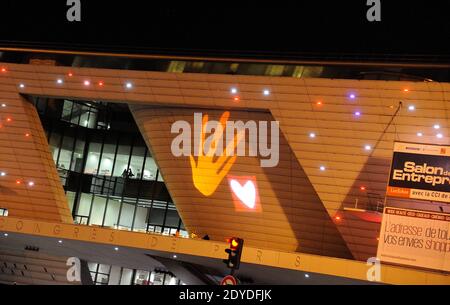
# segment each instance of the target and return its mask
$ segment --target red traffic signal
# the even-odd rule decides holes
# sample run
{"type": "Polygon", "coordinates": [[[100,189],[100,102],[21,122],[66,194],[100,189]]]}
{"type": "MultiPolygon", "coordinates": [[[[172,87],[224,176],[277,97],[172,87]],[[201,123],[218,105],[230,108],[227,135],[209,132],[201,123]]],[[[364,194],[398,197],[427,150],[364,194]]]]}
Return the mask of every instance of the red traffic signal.
{"type": "Polygon", "coordinates": [[[228,259],[224,260],[224,262],[227,266],[228,268],[233,269],[239,269],[240,262],[243,246],[243,244],[244,240],[239,238],[233,237],[226,240],[229,244],[229,248],[224,251],[228,254],[228,259]]]}

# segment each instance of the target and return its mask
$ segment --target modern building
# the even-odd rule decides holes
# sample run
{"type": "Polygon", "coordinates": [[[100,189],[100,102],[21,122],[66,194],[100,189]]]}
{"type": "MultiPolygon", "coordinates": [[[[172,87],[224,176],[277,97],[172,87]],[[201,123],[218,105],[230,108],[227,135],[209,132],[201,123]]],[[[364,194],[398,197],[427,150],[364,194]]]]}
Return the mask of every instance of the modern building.
{"type": "Polygon", "coordinates": [[[353,63],[264,62],[229,58],[139,58],[87,53],[4,51],[0,58],[0,281],[4,283],[67,283],[68,257],[80,258],[82,277],[74,283],[93,284],[217,284],[229,271],[223,263],[227,237],[239,237],[245,240],[241,266],[236,274],[242,283],[271,284],[450,284],[449,261],[445,249],[443,268],[381,262],[379,278],[372,279],[367,261],[377,257],[384,207],[420,210],[449,217],[450,206],[438,202],[385,197],[395,142],[449,145],[450,76],[447,64],[353,63]],[[202,143],[210,143],[212,151],[201,151],[202,143]],[[228,146],[235,154],[228,154],[228,146]]]}

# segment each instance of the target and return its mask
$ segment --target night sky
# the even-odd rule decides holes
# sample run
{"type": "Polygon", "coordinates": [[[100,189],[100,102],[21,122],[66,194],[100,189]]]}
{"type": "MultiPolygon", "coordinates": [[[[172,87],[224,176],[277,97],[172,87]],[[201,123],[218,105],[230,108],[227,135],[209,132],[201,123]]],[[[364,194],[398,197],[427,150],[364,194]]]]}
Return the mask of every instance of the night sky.
{"type": "Polygon", "coordinates": [[[382,0],[382,22],[368,22],[366,18],[366,0],[326,1],[279,1],[266,3],[261,1],[130,1],[82,0],[82,23],[68,22],[66,18],[66,1],[30,1],[2,0],[0,4],[0,45],[11,46],[23,45],[84,50],[149,53],[162,49],[184,54],[198,53],[207,55],[218,54],[258,55],[273,56],[278,58],[317,55],[325,58],[329,55],[363,54],[374,57],[387,54],[440,56],[440,61],[448,61],[450,50],[449,36],[450,28],[448,1],[438,0],[428,1],[382,0]]]}

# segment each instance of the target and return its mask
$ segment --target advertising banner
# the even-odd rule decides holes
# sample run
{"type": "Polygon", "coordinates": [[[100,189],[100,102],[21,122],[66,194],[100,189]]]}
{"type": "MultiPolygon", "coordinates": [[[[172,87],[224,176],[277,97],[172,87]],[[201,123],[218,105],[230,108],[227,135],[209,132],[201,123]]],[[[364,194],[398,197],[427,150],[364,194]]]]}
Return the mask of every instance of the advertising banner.
{"type": "Polygon", "coordinates": [[[442,202],[450,203],[450,146],[431,145],[397,142],[394,146],[394,151],[387,192],[387,196],[442,202]]]}
{"type": "Polygon", "coordinates": [[[384,211],[377,256],[381,261],[427,268],[445,271],[450,271],[450,214],[445,214],[387,207],[384,211]]]}

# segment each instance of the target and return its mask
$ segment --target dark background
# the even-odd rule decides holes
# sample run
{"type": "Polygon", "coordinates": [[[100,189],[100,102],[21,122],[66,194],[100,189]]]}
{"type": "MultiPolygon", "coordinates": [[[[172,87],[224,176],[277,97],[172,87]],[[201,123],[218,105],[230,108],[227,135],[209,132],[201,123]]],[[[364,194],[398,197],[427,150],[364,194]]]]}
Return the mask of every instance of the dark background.
{"type": "Polygon", "coordinates": [[[412,1],[408,0],[382,0],[382,22],[368,22],[366,18],[367,0],[344,0],[274,1],[270,2],[256,1],[169,1],[130,0],[124,1],[82,0],[82,22],[68,22],[66,18],[66,0],[46,1],[0,0],[0,46],[21,46],[78,50],[142,53],[161,53],[215,55],[229,55],[274,58],[320,57],[321,59],[345,57],[355,59],[362,57],[390,59],[400,57],[404,59],[415,58],[441,62],[447,61],[450,53],[449,35],[450,31],[449,0],[412,1]]]}

